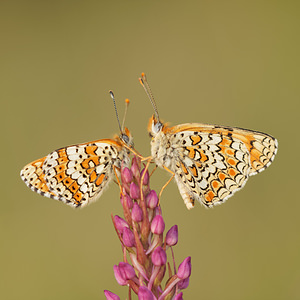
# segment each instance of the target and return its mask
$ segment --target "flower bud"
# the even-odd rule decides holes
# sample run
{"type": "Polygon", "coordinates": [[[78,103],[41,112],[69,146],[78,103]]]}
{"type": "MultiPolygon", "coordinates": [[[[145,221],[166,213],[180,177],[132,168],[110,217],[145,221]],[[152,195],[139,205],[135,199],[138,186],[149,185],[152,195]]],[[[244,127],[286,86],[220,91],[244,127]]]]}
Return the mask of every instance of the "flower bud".
{"type": "Polygon", "coordinates": [[[120,297],[113,293],[107,290],[104,290],[104,294],[105,294],[107,300],[120,300],[120,297]]]}
{"type": "Polygon", "coordinates": [[[133,202],[129,195],[128,196],[125,192],[124,197],[122,194],[121,199],[121,203],[123,207],[124,205],[124,201],[127,201],[127,205],[129,209],[132,209],[133,205],[133,202]]]}
{"type": "Polygon", "coordinates": [[[115,216],[114,217],[114,223],[117,229],[122,233],[124,228],[125,227],[129,228],[129,226],[127,222],[123,219],[117,215],[115,216]]]}
{"type": "Polygon", "coordinates": [[[147,287],[143,286],[142,285],[139,289],[138,294],[138,299],[141,300],[153,300],[155,299],[152,293],[147,287]]]}
{"type": "Polygon", "coordinates": [[[133,175],[130,169],[126,167],[122,169],[121,172],[121,179],[123,183],[130,183],[133,179],[133,175]]]}
{"type": "Polygon", "coordinates": [[[166,244],[170,246],[173,246],[177,244],[178,240],[178,227],[179,226],[175,225],[174,226],[173,225],[167,233],[166,236],[166,244]]]}
{"type": "Polygon", "coordinates": [[[161,215],[156,215],[153,219],[151,225],[151,232],[158,235],[163,233],[165,228],[165,224],[163,219],[161,215]]]}
{"type": "Polygon", "coordinates": [[[181,290],[186,289],[188,287],[189,283],[189,277],[187,278],[182,280],[178,282],[178,288],[181,290]]]}
{"type": "Polygon", "coordinates": [[[133,206],[131,216],[133,221],[136,222],[141,222],[143,219],[143,212],[139,205],[136,203],[134,203],[133,206]]]}
{"type": "Polygon", "coordinates": [[[145,173],[143,180],[143,184],[142,182],[143,185],[148,185],[149,181],[149,173],[147,168],[146,173],[145,172],[145,168],[141,171],[141,175],[140,175],[142,179],[143,174],[145,173]]]}
{"type": "Polygon", "coordinates": [[[131,166],[131,170],[133,174],[133,175],[139,182],[140,178],[140,167],[137,161],[137,158],[135,157],[133,157],[131,166]]]}
{"type": "Polygon", "coordinates": [[[114,275],[119,285],[124,286],[128,283],[126,281],[120,272],[119,267],[116,265],[115,264],[113,268],[114,272],[114,275]]]}
{"type": "Polygon", "coordinates": [[[184,279],[188,278],[191,274],[191,258],[190,256],[186,258],[185,258],[181,264],[179,265],[177,274],[178,278],[183,279],[184,279]]]}
{"type": "Polygon", "coordinates": [[[118,266],[119,267],[119,271],[121,275],[125,280],[129,280],[134,278],[136,275],[133,267],[129,264],[124,262],[120,262],[118,266]]]}
{"type": "Polygon", "coordinates": [[[183,300],[183,296],[182,298],[183,294],[182,292],[178,294],[172,299],[175,300],[183,300]]]}
{"type": "Polygon", "coordinates": [[[135,199],[139,199],[140,195],[140,192],[138,186],[133,182],[131,182],[130,187],[130,196],[131,198],[137,200],[135,199]]]}
{"type": "Polygon", "coordinates": [[[152,189],[146,197],[147,204],[148,208],[154,209],[158,204],[158,197],[155,191],[153,190],[152,189]]]}
{"type": "Polygon", "coordinates": [[[125,227],[123,229],[123,242],[126,247],[131,247],[135,246],[135,240],[133,232],[129,229],[130,228],[125,227]]]}
{"type": "Polygon", "coordinates": [[[155,266],[161,266],[166,264],[167,258],[166,252],[164,251],[162,247],[158,246],[159,247],[155,248],[151,256],[152,262],[155,266]]]}

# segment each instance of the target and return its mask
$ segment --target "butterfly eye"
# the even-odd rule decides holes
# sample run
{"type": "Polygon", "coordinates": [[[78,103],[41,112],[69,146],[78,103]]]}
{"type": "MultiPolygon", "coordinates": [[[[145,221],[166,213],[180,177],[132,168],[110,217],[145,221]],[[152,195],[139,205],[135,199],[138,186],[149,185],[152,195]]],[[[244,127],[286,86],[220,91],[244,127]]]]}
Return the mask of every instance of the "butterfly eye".
{"type": "Polygon", "coordinates": [[[160,132],[162,128],[162,123],[158,122],[157,123],[153,122],[152,127],[152,132],[156,134],[160,132]]]}
{"type": "Polygon", "coordinates": [[[121,137],[121,138],[127,145],[129,142],[129,138],[126,134],[122,134],[121,137]]]}

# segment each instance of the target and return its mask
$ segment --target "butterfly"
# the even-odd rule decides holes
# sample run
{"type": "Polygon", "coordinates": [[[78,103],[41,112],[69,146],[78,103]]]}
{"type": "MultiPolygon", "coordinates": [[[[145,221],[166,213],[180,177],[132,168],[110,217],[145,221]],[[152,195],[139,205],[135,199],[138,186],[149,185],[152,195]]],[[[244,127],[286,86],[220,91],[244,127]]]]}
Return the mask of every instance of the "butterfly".
{"type": "Polygon", "coordinates": [[[170,127],[160,121],[157,108],[151,90],[143,72],[140,81],[153,106],[155,113],[149,120],[148,131],[151,138],[151,154],[156,164],[160,167],[165,169],[171,173],[172,177],[163,188],[174,178],[178,186],[181,195],[187,208],[189,209],[193,208],[196,200],[207,207],[211,207],[217,204],[221,204],[244,186],[250,176],[254,175],[264,170],[270,165],[274,158],[278,148],[278,143],[275,138],[267,134],[261,132],[239,128],[213,125],[209,125],[198,123],[188,123],[170,127]]]}
{"type": "MultiPolygon", "coordinates": [[[[130,150],[133,146],[133,139],[128,129],[124,125],[123,121],[122,131],[117,112],[113,92],[109,91],[114,102],[115,110],[121,134],[113,139],[103,139],[81,144],[64,147],[56,150],[44,157],[27,164],[21,171],[21,178],[29,188],[43,196],[55,199],[74,207],[83,207],[99,198],[104,189],[112,179],[114,172],[120,170],[122,164],[128,167],[130,150]]],[[[126,107],[124,121],[129,101],[129,99],[126,107]]]]}

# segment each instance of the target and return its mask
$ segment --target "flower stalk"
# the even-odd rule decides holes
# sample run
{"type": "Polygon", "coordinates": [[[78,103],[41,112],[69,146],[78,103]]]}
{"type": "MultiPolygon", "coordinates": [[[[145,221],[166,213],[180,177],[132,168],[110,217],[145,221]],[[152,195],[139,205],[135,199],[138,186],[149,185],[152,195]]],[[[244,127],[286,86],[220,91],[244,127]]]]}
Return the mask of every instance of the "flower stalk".
{"type": "MultiPolygon", "coordinates": [[[[123,261],[114,266],[114,274],[118,284],[129,287],[129,300],[134,292],[140,300],[164,300],[173,299],[178,300],[182,299],[182,290],[188,287],[191,273],[191,258],[187,257],[179,266],[177,272],[174,256],[173,248],[178,242],[178,229],[177,225],[172,226],[164,238],[165,225],[158,197],[156,192],[150,188],[150,176],[148,170],[148,163],[141,171],[141,162],[139,158],[134,155],[130,168],[124,167],[121,168],[121,194],[120,198],[123,209],[123,218],[116,215],[111,217],[117,234],[121,243],[123,254],[123,261]],[[170,247],[171,259],[172,263],[168,262],[167,251],[170,247]]],[[[112,292],[105,290],[106,299],[113,300],[121,299],[112,292]]]]}

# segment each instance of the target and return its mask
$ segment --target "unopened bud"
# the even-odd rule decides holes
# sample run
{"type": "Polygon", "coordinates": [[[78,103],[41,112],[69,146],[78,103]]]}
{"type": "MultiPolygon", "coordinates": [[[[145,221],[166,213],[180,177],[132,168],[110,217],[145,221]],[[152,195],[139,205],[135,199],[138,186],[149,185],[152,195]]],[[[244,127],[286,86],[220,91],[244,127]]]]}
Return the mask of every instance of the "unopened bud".
{"type": "Polygon", "coordinates": [[[152,293],[147,287],[143,286],[142,285],[139,289],[138,294],[138,299],[141,300],[153,300],[155,299],[152,293]]]}
{"type": "Polygon", "coordinates": [[[143,219],[143,214],[142,210],[138,204],[136,203],[134,203],[133,206],[131,216],[133,221],[137,222],[141,222],[143,219]]]}
{"type": "Polygon", "coordinates": [[[133,182],[130,185],[130,196],[131,198],[137,200],[135,199],[139,199],[140,195],[139,189],[137,185],[133,182]]]}
{"type": "Polygon", "coordinates": [[[161,266],[166,264],[167,258],[166,252],[164,251],[162,247],[158,246],[159,247],[155,248],[151,256],[152,263],[156,266],[161,266]]]}
{"type": "Polygon", "coordinates": [[[144,172],[145,174],[143,180],[143,185],[148,185],[149,181],[149,173],[147,168],[146,173],[144,168],[141,172],[141,175],[140,175],[142,179],[144,172]]]}
{"type": "Polygon", "coordinates": [[[151,232],[158,235],[163,233],[165,228],[165,224],[163,219],[161,215],[156,215],[153,219],[151,225],[151,232]]]}
{"type": "Polygon", "coordinates": [[[154,209],[156,206],[157,208],[158,202],[158,197],[155,191],[153,190],[152,189],[146,197],[147,205],[149,208],[154,209]]]}
{"type": "Polygon", "coordinates": [[[128,168],[126,167],[122,169],[121,172],[121,176],[122,182],[126,183],[130,183],[133,179],[133,176],[132,171],[128,168]]]}
{"type": "Polygon", "coordinates": [[[107,290],[104,290],[104,294],[105,294],[107,300],[120,300],[120,297],[113,293],[107,290]]]}
{"type": "Polygon", "coordinates": [[[175,225],[174,226],[173,225],[167,233],[166,236],[166,244],[170,246],[173,246],[177,244],[178,240],[178,227],[179,226],[175,225]]]}
{"type": "Polygon", "coordinates": [[[180,265],[179,265],[177,274],[178,278],[183,279],[184,279],[188,278],[191,274],[191,257],[186,257],[180,265]]]}
{"type": "Polygon", "coordinates": [[[134,278],[136,275],[133,267],[129,264],[124,262],[120,262],[118,266],[119,267],[119,271],[122,276],[125,280],[129,280],[134,278]]]}
{"type": "Polygon", "coordinates": [[[135,241],[133,232],[128,228],[126,227],[124,227],[123,232],[123,242],[126,247],[131,247],[135,246],[135,241]]]}
{"type": "Polygon", "coordinates": [[[114,274],[117,282],[118,282],[119,285],[124,286],[128,283],[126,281],[125,279],[120,272],[119,267],[116,265],[114,265],[113,270],[114,270],[114,274]]]}

